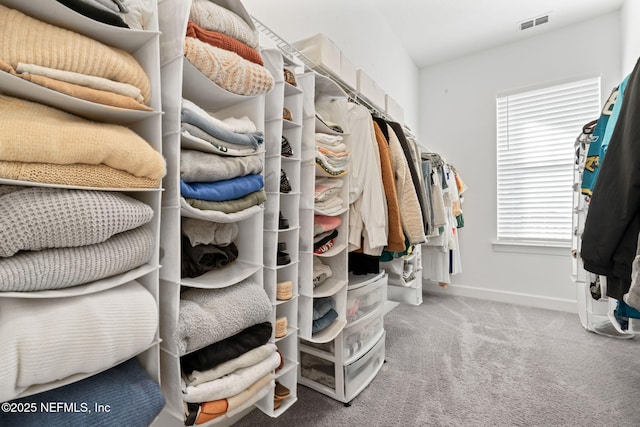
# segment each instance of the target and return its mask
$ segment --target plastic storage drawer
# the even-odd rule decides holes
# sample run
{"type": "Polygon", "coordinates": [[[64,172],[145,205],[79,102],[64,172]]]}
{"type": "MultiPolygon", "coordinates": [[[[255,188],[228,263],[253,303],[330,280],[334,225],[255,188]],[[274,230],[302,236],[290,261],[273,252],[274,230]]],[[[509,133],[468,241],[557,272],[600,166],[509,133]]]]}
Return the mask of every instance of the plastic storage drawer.
{"type": "Polygon", "coordinates": [[[375,376],[384,362],[385,356],[385,336],[384,333],[380,339],[371,350],[358,360],[349,365],[345,366],[345,397],[349,400],[356,396],[375,376]]]}
{"type": "Polygon", "coordinates": [[[375,314],[351,326],[346,327],[342,332],[343,346],[343,356],[345,361],[353,357],[357,357],[371,348],[384,331],[384,319],[382,310],[378,310],[375,314]]]}
{"type": "Polygon", "coordinates": [[[335,392],[336,386],[335,370],[336,368],[334,362],[314,355],[301,350],[300,353],[300,373],[301,377],[305,378],[328,388],[335,392]]]}
{"type": "Polygon", "coordinates": [[[388,275],[383,275],[380,279],[370,284],[351,290],[347,291],[347,320],[348,324],[352,323],[368,315],[384,304],[387,298],[387,292],[388,275]]]}

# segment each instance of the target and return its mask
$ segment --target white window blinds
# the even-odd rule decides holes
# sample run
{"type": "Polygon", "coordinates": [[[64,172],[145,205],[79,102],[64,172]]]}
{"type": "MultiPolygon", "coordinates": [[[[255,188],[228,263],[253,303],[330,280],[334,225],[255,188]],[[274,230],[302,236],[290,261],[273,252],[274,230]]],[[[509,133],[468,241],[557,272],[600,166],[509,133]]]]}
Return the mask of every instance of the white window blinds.
{"type": "Polygon", "coordinates": [[[563,243],[570,241],[572,230],[572,189],[574,154],[574,143],[585,123],[598,118],[600,109],[600,78],[595,78],[497,98],[497,132],[498,240],[563,243]]]}

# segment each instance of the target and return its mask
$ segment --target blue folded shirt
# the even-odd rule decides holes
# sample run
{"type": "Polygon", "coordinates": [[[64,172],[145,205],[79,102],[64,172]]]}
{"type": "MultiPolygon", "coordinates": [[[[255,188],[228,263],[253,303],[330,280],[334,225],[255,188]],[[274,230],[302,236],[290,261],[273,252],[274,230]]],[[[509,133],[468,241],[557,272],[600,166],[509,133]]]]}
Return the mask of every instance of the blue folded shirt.
{"type": "Polygon", "coordinates": [[[207,183],[202,182],[191,183],[187,183],[180,179],[180,186],[181,194],[184,198],[188,198],[209,201],[225,201],[238,199],[260,190],[264,187],[264,179],[262,175],[258,174],[252,174],[225,180],[207,183]]]}

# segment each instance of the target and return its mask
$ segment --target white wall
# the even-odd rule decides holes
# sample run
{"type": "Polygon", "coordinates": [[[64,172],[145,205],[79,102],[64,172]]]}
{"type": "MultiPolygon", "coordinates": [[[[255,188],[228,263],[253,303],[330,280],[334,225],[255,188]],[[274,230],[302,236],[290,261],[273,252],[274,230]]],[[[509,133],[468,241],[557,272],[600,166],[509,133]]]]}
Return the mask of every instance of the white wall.
{"type": "Polygon", "coordinates": [[[362,69],[404,108],[405,123],[418,132],[418,99],[419,71],[383,17],[365,0],[334,0],[312,1],[284,0],[242,0],[248,12],[289,43],[303,39],[318,33],[323,33],[333,41],[356,67],[362,69]]]}
{"type": "Polygon", "coordinates": [[[637,24],[640,20],[640,2],[636,0],[625,0],[621,9],[622,48],[622,72],[626,75],[632,71],[640,55],[640,25],[637,24]]]}
{"type": "Polygon", "coordinates": [[[601,75],[603,98],[621,80],[620,14],[616,12],[589,21],[423,69],[420,73],[420,95],[421,143],[442,154],[458,169],[469,188],[464,203],[465,226],[460,232],[463,267],[463,274],[454,277],[449,291],[567,310],[575,309],[575,290],[570,278],[570,257],[568,248],[559,255],[495,252],[492,245],[496,235],[496,131],[495,98],[497,94],[516,89],[601,75]]]}

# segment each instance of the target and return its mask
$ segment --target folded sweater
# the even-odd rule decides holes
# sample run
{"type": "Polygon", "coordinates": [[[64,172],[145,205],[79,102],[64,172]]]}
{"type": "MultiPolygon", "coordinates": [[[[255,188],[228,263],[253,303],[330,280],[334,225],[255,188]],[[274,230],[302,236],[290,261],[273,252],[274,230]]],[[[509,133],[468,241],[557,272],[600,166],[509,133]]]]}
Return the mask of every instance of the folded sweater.
{"type": "Polygon", "coordinates": [[[234,285],[218,289],[207,289],[193,288],[181,293],[178,325],[174,335],[180,355],[203,348],[210,344],[232,336],[252,325],[270,320],[272,310],[272,306],[269,298],[262,287],[248,278],[234,285]]]}
{"type": "Polygon", "coordinates": [[[76,247],[103,242],[115,234],[136,228],[151,221],[153,214],[152,208],[142,202],[120,193],[95,191],[76,190],[42,187],[22,187],[20,190],[0,196],[0,257],[8,257],[22,250],[39,250],[47,248],[76,247]]]}
{"type": "Polygon", "coordinates": [[[0,58],[15,68],[20,62],[101,77],[120,82],[130,84],[140,89],[146,103],[151,100],[150,85],[149,79],[140,65],[132,55],[120,49],[106,45],[91,38],[38,20],[13,9],[0,5],[0,58]]]}
{"type": "Polygon", "coordinates": [[[214,211],[226,214],[235,214],[261,204],[265,202],[267,198],[266,193],[263,188],[247,195],[237,199],[222,201],[210,201],[188,198],[183,199],[191,206],[202,211],[214,211]]]}
{"type": "Polygon", "coordinates": [[[259,174],[253,174],[215,182],[207,183],[203,182],[195,183],[187,183],[182,180],[180,182],[181,197],[210,201],[222,201],[238,199],[260,190],[264,187],[264,177],[259,174]]]}
{"type": "Polygon", "coordinates": [[[32,385],[46,384],[78,374],[90,374],[106,369],[143,351],[154,341],[158,325],[158,308],[153,296],[141,285],[135,281],[118,287],[93,294],[61,298],[39,299],[0,298],[0,339],[3,349],[0,353],[0,401],[12,400],[32,385]]]}
{"type": "Polygon", "coordinates": [[[186,122],[181,122],[181,131],[185,131],[194,136],[205,140],[213,144],[232,149],[240,150],[248,148],[257,149],[263,142],[264,138],[262,132],[256,132],[252,134],[232,134],[233,136],[228,136],[224,139],[217,137],[197,126],[186,122]]]}
{"type": "Polygon", "coordinates": [[[223,126],[223,122],[203,111],[193,108],[185,99],[181,113],[181,122],[194,125],[215,138],[231,143],[241,145],[247,145],[255,147],[263,143],[264,138],[262,132],[244,133],[235,132],[228,130],[227,126],[223,126]]]}
{"type": "Polygon", "coordinates": [[[214,182],[252,174],[259,174],[263,169],[263,163],[259,156],[245,156],[241,157],[221,156],[194,150],[181,149],[180,156],[180,178],[186,182],[214,182]]]}
{"type": "Polygon", "coordinates": [[[234,241],[238,235],[239,228],[237,223],[225,224],[190,218],[181,218],[181,230],[183,235],[187,237],[192,245],[209,244],[225,246],[234,241]]]}
{"type": "Polygon", "coordinates": [[[4,131],[0,135],[0,160],[35,163],[104,165],[125,171],[135,176],[159,180],[165,175],[165,163],[161,154],[155,150],[143,139],[130,129],[119,125],[93,122],[44,105],[16,98],[0,95],[0,125],[4,131]],[[39,118],[34,122],[33,117],[39,118]]]}
{"type": "Polygon", "coordinates": [[[181,106],[182,110],[188,110],[190,114],[199,116],[200,120],[206,121],[210,121],[212,124],[229,132],[248,134],[258,131],[255,125],[248,116],[238,117],[230,117],[220,120],[213,114],[211,114],[193,102],[183,98],[181,102],[181,106]]]}
{"type": "Polygon", "coordinates": [[[257,149],[249,146],[246,147],[238,145],[234,147],[230,144],[224,143],[209,135],[204,138],[198,136],[191,133],[184,128],[181,132],[181,148],[194,150],[224,156],[248,156],[257,154],[257,149]]]}
{"type": "Polygon", "coordinates": [[[230,92],[239,95],[252,96],[269,93],[274,87],[274,78],[266,68],[246,60],[235,53],[209,45],[197,39],[186,37],[184,43],[184,55],[196,68],[217,85],[230,92]]]}
{"type": "Polygon", "coordinates": [[[66,288],[83,284],[124,273],[149,261],[154,253],[155,243],[151,229],[147,226],[142,226],[132,230],[126,231],[115,235],[103,242],[79,247],[58,248],[35,251],[22,251],[10,257],[0,258],[0,291],[12,291],[27,292],[66,288]]]}
{"type": "Polygon", "coordinates": [[[190,20],[187,26],[186,36],[200,39],[200,40],[213,46],[233,52],[250,61],[262,66],[264,64],[259,52],[236,39],[219,32],[208,30],[200,27],[194,22],[190,20]]]}
{"type": "Polygon", "coordinates": [[[191,6],[189,19],[199,26],[205,29],[220,32],[245,44],[252,48],[257,48],[259,40],[257,31],[251,28],[249,24],[242,18],[233,12],[209,0],[194,0],[191,6]]]}

